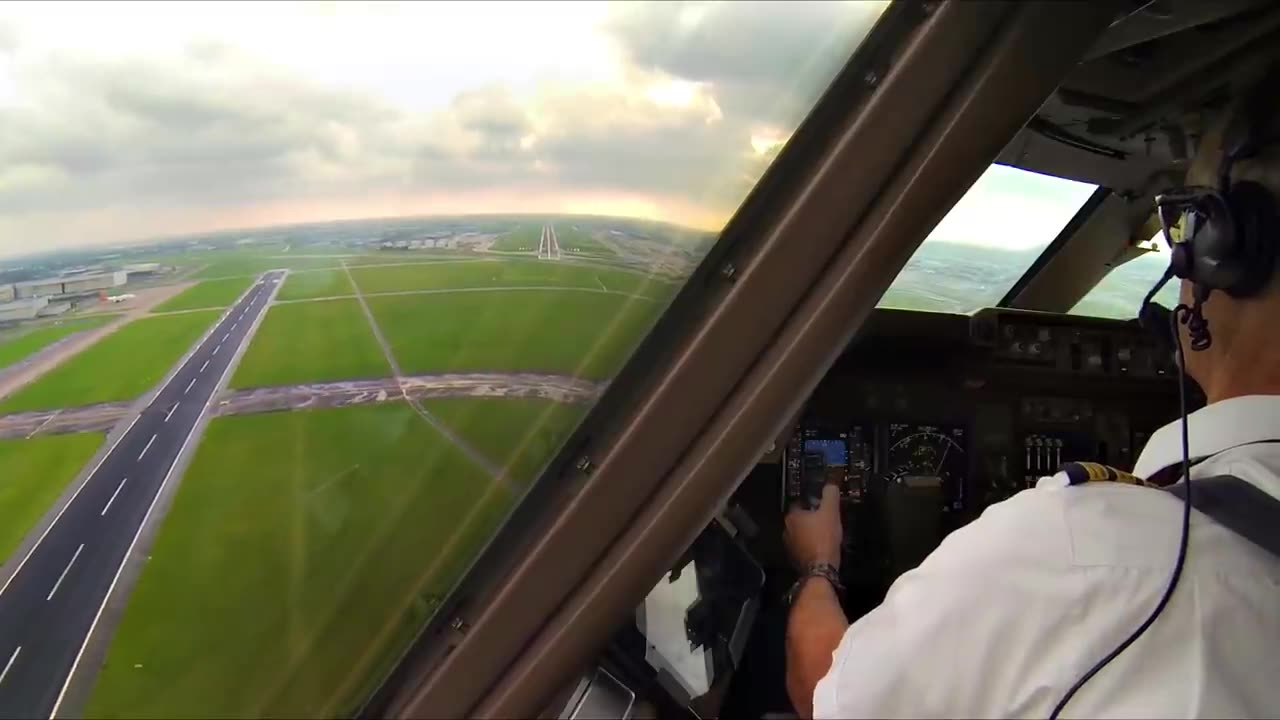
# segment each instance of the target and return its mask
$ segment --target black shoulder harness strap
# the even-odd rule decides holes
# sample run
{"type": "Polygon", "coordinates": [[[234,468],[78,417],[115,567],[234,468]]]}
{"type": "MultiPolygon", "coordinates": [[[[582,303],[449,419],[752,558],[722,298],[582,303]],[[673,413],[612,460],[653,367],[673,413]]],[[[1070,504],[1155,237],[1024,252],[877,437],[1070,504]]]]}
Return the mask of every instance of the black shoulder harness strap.
{"type": "MultiPolygon", "coordinates": [[[[1280,500],[1250,483],[1232,475],[1219,475],[1193,479],[1194,491],[1191,498],[1192,507],[1209,517],[1214,521],[1280,558],[1280,500]]],[[[1179,483],[1162,489],[1180,498],[1185,498],[1186,483],[1179,483]]]]}

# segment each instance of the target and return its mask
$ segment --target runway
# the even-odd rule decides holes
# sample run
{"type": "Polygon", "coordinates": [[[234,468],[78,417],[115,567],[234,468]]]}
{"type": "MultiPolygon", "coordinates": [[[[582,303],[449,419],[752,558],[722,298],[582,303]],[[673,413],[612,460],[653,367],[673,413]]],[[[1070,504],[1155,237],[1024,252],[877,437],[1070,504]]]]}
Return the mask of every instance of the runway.
{"type": "Polygon", "coordinates": [[[99,462],[0,590],[0,717],[49,717],[55,710],[65,686],[135,540],[183,447],[196,441],[192,434],[235,356],[284,274],[273,271],[262,276],[202,341],[99,462]]]}
{"type": "Polygon", "coordinates": [[[561,249],[558,242],[558,238],[552,225],[543,225],[538,252],[538,259],[559,260],[563,259],[561,249]]]}

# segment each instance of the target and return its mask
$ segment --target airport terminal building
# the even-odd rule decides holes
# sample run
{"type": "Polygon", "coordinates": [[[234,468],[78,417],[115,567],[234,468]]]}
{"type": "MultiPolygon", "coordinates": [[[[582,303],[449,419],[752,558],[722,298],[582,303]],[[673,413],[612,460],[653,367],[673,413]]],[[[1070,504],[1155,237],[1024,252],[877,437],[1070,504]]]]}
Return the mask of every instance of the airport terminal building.
{"type": "Polygon", "coordinates": [[[72,308],[71,301],[100,293],[125,284],[128,278],[128,271],[115,271],[90,273],[63,277],[32,280],[0,285],[0,323],[10,323],[63,314],[72,308]]]}

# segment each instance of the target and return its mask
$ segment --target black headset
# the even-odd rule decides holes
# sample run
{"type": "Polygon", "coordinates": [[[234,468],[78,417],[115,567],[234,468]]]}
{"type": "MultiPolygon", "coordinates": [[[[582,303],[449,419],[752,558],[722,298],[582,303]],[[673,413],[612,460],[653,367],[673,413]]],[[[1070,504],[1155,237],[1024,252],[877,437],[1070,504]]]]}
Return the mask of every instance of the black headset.
{"type": "Polygon", "coordinates": [[[1160,195],[1156,200],[1162,211],[1162,225],[1166,224],[1170,198],[1175,202],[1171,207],[1183,209],[1183,242],[1171,243],[1170,269],[1175,277],[1186,279],[1208,291],[1221,290],[1236,298],[1255,296],[1266,285],[1275,268],[1280,227],[1275,196],[1265,186],[1253,181],[1230,182],[1230,172],[1236,162],[1255,156],[1261,145],[1249,137],[1230,145],[1220,164],[1217,188],[1189,188],[1160,195]]]}
{"type": "Polygon", "coordinates": [[[1277,268],[1277,256],[1280,245],[1280,216],[1275,195],[1260,183],[1249,181],[1231,183],[1231,170],[1236,163],[1256,156],[1262,148],[1275,143],[1280,137],[1266,137],[1262,131],[1271,120],[1280,92],[1274,79],[1258,85],[1223,133],[1223,156],[1219,164],[1216,187],[1188,186],[1169,190],[1156,196],[1157,214],[1171,254],[1168,270],[1145,298],[1139,316],[1142,326],[1158,334],[1170,346],[1174,340],[1166,322],[1168,311],[1152,302],[1157,291],[1172,277],[1189,280],[1193,286],[1193,304],[1182,318],[1188,327],[1192,350],[1205,350],[1213,340],[1200,308],[1214,290],[1220,290],[1235,298],[1248,298],[1261,292],[1277,268]],[[1174,240],[1173,228],[1181,223],[1182,240],[1174,240]]]}

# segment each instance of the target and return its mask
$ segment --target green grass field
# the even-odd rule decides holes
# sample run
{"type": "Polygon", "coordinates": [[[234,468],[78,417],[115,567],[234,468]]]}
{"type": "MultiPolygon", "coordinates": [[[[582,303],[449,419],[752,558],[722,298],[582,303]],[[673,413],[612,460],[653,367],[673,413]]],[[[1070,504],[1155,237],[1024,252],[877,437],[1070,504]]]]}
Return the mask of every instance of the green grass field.
{"type": "Polygon", "coordinates": [[[6,413],[67,407],[103,402],[127,400],[137,397],[160,381],[169,370],[222,313],[218,311],[197,311],[188,313],[142,318],[120,328],[0,402],[0,414],[6,413]]]}
{"type": "Polygon", "coordinates": [[[213,260],[205,267],[193,276],[197,279],[207,279],[250,276],[255,276],[269,270],[281,268],[295,270],[303,270],[339,267],[343,258],[307,257],[302,256],[291,258],[283,256],[249,255],[242,255],[213,260]]]}
{"type": "Polygon", "coordinates": [[[345,264],[352,267],[364,265],[384,265],[445,262],[460,260],[476,260],[475,253],[441,248],[439,249],[392,250],[380,250],[361,256],[342,259],[345,264]]]}
{"type": "Polygon", "coordinates": [[[263,319],[229,384],[235,388],[330,381],[343,379],[388,377],[392,374],[357,299],[341,299],[271,306],[263,319]]]}
{"type": "Polygon", "coordinates": [[[542,225],[521,225],[507,232],[496,239],[491,247],[493,251],[516,252],[536,252],[539,247],[542,231],[542,225]]]}
{"type": "Polygon", "coordinates": [[[575,225],[568,223],[554,225],[557,240],[562,252],[607,257],[617,257],[615,253],[608,247],[593,238],[589,232],[575,225]]]}
{"type": "Polygon", "coordinates": [[[595,379],[612,378],[665,305],[648,300],[596,293],[526,290],[422,295],[375,296],[366,299],[405,374],[475,371],[535,371],[566,374],[595,379]]]}
{"type": "Polygon", "coordinates": [[[24,440],[0,440],[0,565],[8,558],[23,538],[43,515],[98,448],[104,436],[97,433],[74,434],[42,436],[24,440]]]}
{"type": "Polygon", "coordinates": [[[155,262],[176,267],[180,270],[196,269],[209,264],[246,259],[254,259],[283,254],[287,245],[284,243],[254,244],[251,249],[239,248],[225,248],[217,250],[184,248],[157,252],[135,257],[134,262],[155,262]]]}
{"type": "Polygon", "coordinates": [[[118,315],[104,315],[71,320],[63,320],[29,329],[22,329],[0,336],[0,369],[13,365],[56,342],[74,333],[95,328],[117,319],[118,315]]]}
{"type": "Polygon", "coordinates": [[[944,298],[909,289],[889,288],[878,303],[878,307],[912,310],[944,312],[957,312],[956,303],[944,298]]]}
{"type": "Polygon", "coordinates": [[[88,717],[334,717],[351,715],[433,611],[507,511],[512,498],[402,402],[354,407],[217,418],[210,423],[159,534],[113,639],[85,712],[88,717]]]}
{"type": "Polygon", "coordinates": [[[422,402],[424,409],[437,417],[474,447],[504,468],[507,476],[521,483],[530,482],[561,447],[589,409],[588,405],[565,404],[538,398],[431,398],[422,402]]]}
{"type": "Polygon", "coordinates": [[[482,287],[574,287],[600,289],[665,298],[674,293],[674,285],[638,273],[566,262],[527,260],[506,260],[502,261],[453,263],[428,263],[386,267],[351,268],[352,276],[365,294],[435,289],[448,289],[482,287]]]}
{"type": "Polygon", "coordinates": [[[322,270],[295,272],[288,275],[276,298],[282,301],[354,295],[355,291],[345,270],[322,270]]]}
{"type": "Polygon", "coordinates": [[[233,304],[248,288],[253,281],[254,277],[242,277],[203,281],[187,289],[154,308],[151,312],[158,313],[212,308],[223,309],[233,304]]]}

